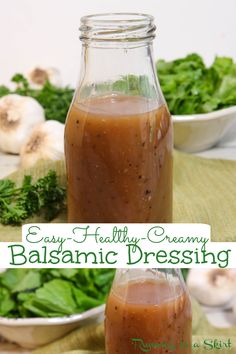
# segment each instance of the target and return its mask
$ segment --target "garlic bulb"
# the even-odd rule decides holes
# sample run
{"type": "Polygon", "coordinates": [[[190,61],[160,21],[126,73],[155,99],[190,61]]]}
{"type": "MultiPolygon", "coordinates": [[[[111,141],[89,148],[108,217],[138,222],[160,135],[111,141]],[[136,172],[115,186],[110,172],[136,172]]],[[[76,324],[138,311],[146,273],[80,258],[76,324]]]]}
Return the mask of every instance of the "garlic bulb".
{"type": "Polygon", "coordinates": [[[23,168],[27,168],[35,164],[38,160],[42,159],[59,160],[64,158],[64,124],[57,121],[50,120],[36,126],[28,138],[23,145],[20,152],[21,160],[21,165],[23,168]]]}
{"type": "Polygon", "coordinates": [[[205,305],[212,306],[219,306],[227,303],[232,300],[234,295],[236,292],[236,275],[234,269],[191,269],[188,274],[187,281],[187,285],[191,294],[201,303],[205,305]]]}
{"type": "Polygon", "coordinates": [[[27,74],[27,78],[32,88],[39,89],[43,87],[46,82],[47,81],[48,81],[53,85],[59,87],[61,86],[61,76],[59,70],[53,67],[44,69],[39,67],[37,67],[33,69],[27,74]]]}
{"type": "Polygon", "coordinates": [[[19,154],[21,146],[23,142],[29,134],[35,125],[45,120],[44,111],[42,106],[34,99],[30,97],[21,96],[16,94],[9,94],[0,98],[0,150],[10,153],[19,154]]]}

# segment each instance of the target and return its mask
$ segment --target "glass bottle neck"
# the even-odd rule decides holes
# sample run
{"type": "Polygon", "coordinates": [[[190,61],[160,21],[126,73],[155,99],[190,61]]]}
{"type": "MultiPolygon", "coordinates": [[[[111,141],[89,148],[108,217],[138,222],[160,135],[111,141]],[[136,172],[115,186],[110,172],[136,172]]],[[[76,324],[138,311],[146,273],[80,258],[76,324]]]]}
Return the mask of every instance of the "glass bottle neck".
{"type": "Polygon", "coordinates": [[[85,98],[89,95],[110,94],[115,91],[121,91],[126,94],[134,94],[142,96],[147,96],[158,101],[158,106],[162,104],[163,100],[156,74],[153,53],[152,43],[148,42],[138,46],[120,45],[115,48],[103,46],[96,46],[83,44],[82,53],[82,61],[78,93],[81,98],[85,98]]]}
{"type": "Polygon", "coordinates": [[[185,289],[185,283],[180,269],[166,268],[146,268],[134,269],[130,269],[126,268],[128,269],[118,269],[117,268],[114,282],[117,283],[126,283],[132,281],[136,281],[138,280],[143,281],[148,279],[157,281],[158,280],[164,280],[168,282],[169,283],[177,283],[177,285],[183,287],[181,288],[185,289]]]}

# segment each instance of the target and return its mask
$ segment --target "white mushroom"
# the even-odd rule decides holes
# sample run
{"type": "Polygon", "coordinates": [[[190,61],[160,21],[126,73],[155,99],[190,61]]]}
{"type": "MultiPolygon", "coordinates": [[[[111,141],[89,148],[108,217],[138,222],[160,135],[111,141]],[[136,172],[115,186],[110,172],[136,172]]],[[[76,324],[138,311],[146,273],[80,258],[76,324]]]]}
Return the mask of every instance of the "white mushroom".
{"type": "Polygon", "coordinates": [[[201,303],[208,306],[218,306],[226,304],[232,300],[236,292],[236,275],[234,269],[191,269],[188,274],[187,281],[187,285],[191,294],[201,303]]]}
{"type": "Polygon", "coordinates": [[[59,160],[64,158],[64,124],[54,120],[50,120],[36,126],[28,138],[23,145],[20,152],[21,160],[21,167],[25,168],[29,167],[35,164],[38,160],[42,159],[59,160]]]}
{"type": "Polygon", "coordinates": [[[16,94],[9,94],[0,98],[0,150],[10,153],[19,154],[21,146],[23,142],[29,134],[35,125],[45,120],[44,111],[42,106],[34,99],[30,97],[21,96],[16,94]]]}
{"type": "Polygon", "coordinates": [[[39,89],[43,87],[46,82],[47,81],[48,81],[53,85],[59,87],[60,87],[62,83],[61,81],[61,77],[60,73],[58,69],[52,67],[48,68],[43,68],[37,67],[33,69],[27,74],[27,78],[32,88],[39,89]]]}

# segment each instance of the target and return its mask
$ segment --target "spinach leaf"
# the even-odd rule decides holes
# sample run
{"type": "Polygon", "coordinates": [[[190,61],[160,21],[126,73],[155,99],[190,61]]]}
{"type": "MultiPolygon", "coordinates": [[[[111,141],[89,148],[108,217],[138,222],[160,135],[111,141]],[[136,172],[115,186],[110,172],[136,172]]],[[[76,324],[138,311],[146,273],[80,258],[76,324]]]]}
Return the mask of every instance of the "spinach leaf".
{"type": "Polygon", "coordinates": [[[14,309],[15,305],[15,303],[12,299],[11,300],[10,293],[7,289],[3,288],[0,288],[0,316],[7,316],[10,311],[14,309]]]}
{"type": "Polygon", "coordinates": [[[12,290],[13,293],[26,291],[31,290],[33,290],[40,287],[41,285],[41,278],[40,273],[36,270],[34,271],[30,271],[22,278],[21,279],[12,290]]]}
{"type": "Polygon", "coordinates": [[[25,303],[24,307],[35,311],[35,309],[46,311],[47,313],[51,313],[55,312],[61,315],[68,315],[72,313],[77,313],[77,305],[73,297],[73,293],[72,286],[69,282],[59,279],[55,279],[45,284],[40,288],[35,291],[35,296],[25,303]]]}
{"type": "Polygon", "coordinates": [[[10,317],[8,318],[48,317],[66,316],[76,313],[80,313],[101,304],[105,302],[107,296],[111,286],[114,274],[114,269],[52,269],[21,269],[16,268],[14,269],[9,269],[0,274],[0,316],[10,317]]]}

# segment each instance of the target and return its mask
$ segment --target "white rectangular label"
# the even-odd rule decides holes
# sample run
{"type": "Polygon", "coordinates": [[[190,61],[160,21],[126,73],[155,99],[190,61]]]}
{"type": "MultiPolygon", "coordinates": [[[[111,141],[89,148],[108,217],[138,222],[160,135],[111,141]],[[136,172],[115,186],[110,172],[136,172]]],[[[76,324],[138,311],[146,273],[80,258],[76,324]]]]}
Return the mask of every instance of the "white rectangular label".
{"type": "Polygon", "coordinates": [[[206,224],[114,224],[43,224],[27,224],[22,227],[22,242],[0,243],[0,267],[52,268],[56,267],[61,268],[126,268],[130,267],[139,268],[147,267],[172,268],[236,268],[236,250],[235,243],[211,242],[210,233],[210,226],[206,224]]]}

